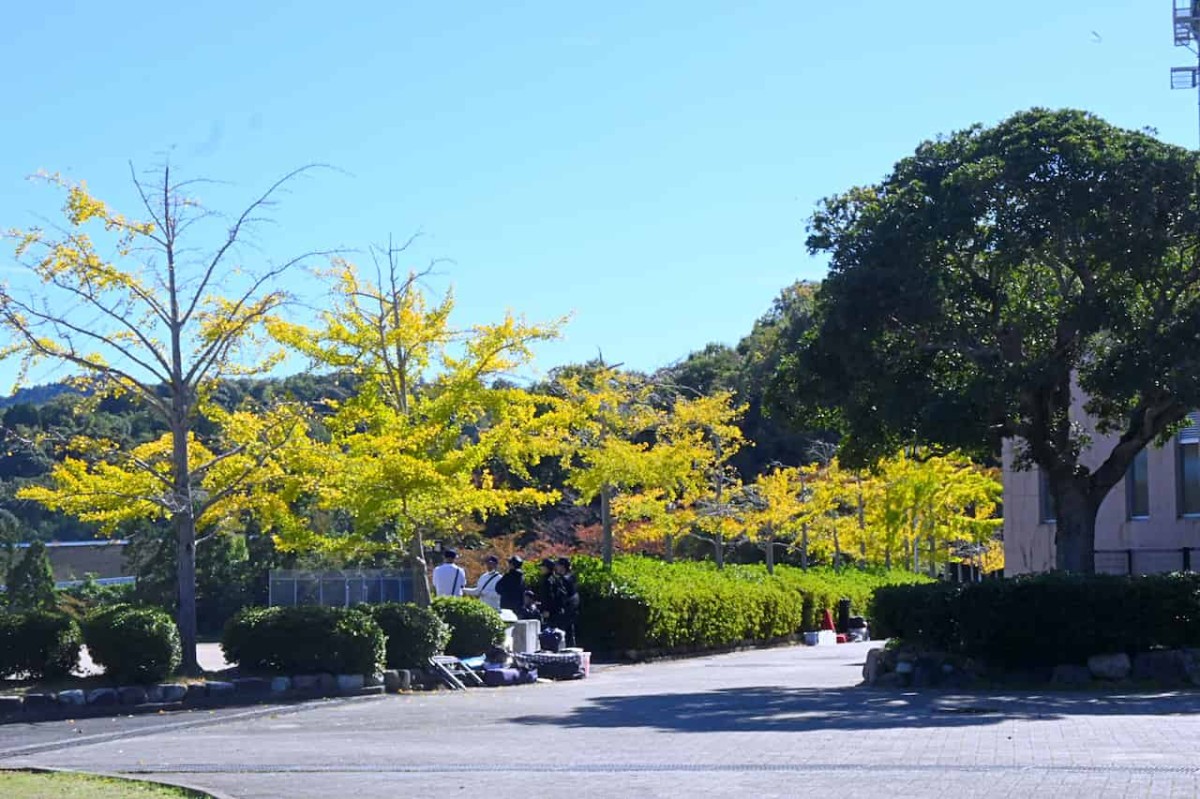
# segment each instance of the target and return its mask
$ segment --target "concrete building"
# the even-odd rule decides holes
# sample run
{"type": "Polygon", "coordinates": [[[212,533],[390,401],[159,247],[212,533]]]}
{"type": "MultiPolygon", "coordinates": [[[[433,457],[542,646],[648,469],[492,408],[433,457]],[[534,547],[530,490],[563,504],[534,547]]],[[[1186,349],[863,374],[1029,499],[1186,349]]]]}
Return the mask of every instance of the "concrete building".
{"type": "MultiPolygon", "coordinates": [[[[1189,426],[1162,447],[1151,446],[1141,452],[1122,481],[1108,494],[1098,513],[1096,531],[1096,571],[1115,574],[1167,572],[1188,569],[1200,570],[1200,411],[1189,415],[1189,426]]],[[[1037,467],[1027,471],[1013,470],[1013,442],[1006,442],[1003,451],[1005,575],[1047,571],[1054,566],[1054,508],[1045,477],[1037,467]]],[[[1080,458],[1085,466],[1095,469],[1116,439],[1093,432],[1094,447],[1080,458]]]]}
{"type": "MultiPolygon", "coordinates": [[[[57,587],[62,588],[77,584],[90,574],[101,584],[117,584],[134,582],[125,561],[125,552],[128,541],[123,540],[90,540],[92,541],[46,542],[47,553],[57,587]]],[[[18,543],[18,558],[29,543],[18,543]]]]}

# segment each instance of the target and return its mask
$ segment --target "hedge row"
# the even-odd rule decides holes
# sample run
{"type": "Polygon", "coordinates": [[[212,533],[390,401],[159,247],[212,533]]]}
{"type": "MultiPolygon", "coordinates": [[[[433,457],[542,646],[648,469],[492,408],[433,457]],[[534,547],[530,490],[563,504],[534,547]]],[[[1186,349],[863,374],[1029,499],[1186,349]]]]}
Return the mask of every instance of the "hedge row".
{"type": "Polygon", "coordinates": [[[221,642],[226,658],[247,671],[282,674],[338,673],[371,674],[379,670],[385,661],[385,633],[370,615],[357,609],[317,606],[295,607],[249,607],[239,612],[226,624],[221,642]]]}
{"type": "Polygon", "coordinates": [[[410,604],[359,605],[351,609],[315,606],[244,608],[227,623],[221,641],[226,658],[247,671],[278,674],[337,673],[374,673],[384,668],[419,668],[427,665],[429,657],[446,652],[461,656],[476,656],[503,639],[505,625],[496,611],[472,598],[437,598],[429,609],[410,604]]]}
{"type": "Polygon", "coordinates": [[[1174,649],[1200,646],[1200,575],[1184,574],[1131,577],[1049,574],[963,585],[945,584],[882,587],[876,590],[872,605],[873,633],[929,649],[962,654],[1008,668],[1039,667],[1083,662],[1093,654],[1120,652],[1134,654],[1158,648],[1174,649]]]}
{"type": "Polygon", "coordinates": [[[849,598],[857,609],[864,609],[873,589],[880,585],[928,579],[903,572],[875,572],[812,570],[778,567],[773,577],[761,566],[731,566],[719,571],[712,564],[692,562],[670,564],[649,558],[625,557],[616,559],[611,571],[605,571],[596,558],[575,559],[581,597],[580,636],[585,647],[602,652],[654,649],[702,649],[773,638],[817,628],[822,611],[834,608],[838,599],[849,598]]]}

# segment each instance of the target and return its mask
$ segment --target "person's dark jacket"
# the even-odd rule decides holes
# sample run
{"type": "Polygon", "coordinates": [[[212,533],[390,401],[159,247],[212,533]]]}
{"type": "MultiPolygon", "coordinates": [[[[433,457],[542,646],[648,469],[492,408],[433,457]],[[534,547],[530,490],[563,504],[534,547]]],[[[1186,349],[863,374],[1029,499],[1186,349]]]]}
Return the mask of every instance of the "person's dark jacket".
{"type": "Polygon", "coordinates": [[[558,577],[558,583],[557,594],[559,598],[559,603],[557,607],[558,612],[564,615],[573,616],[578,613],[580,602],[575,573],[569,572],[558,577]]]}
{"type": "Polygon", "coordinates": [[[560,582],[557,575],[550,575],[543,578],[539,587],[538,601],[543,615],[553,616],[559,612],[561,594],[559,586],[560,582]]]}
{"type": "Polygon", "coordinates": [[[524,601],[525,584],[523,572],[519,569],[510,569],[501,576],[496,586],[496,590],[500,598],[500,609],[507,609],[517,612],[522,608],[524,601]]]}

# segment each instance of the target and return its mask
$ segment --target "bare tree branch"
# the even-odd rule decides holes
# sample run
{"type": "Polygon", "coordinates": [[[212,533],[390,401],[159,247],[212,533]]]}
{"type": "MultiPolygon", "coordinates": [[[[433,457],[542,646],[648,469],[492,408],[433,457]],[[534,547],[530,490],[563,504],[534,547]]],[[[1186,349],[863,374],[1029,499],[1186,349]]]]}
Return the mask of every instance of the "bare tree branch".
{"type": "Polygon", "coordinates": [[[276,181],[258,198],[243,210],[228,232],[226,240],[218,249],[209,262],[203,273],[200,283],[196,288],[187,309],[181,318],[180,323],[186,325],[196,309],[213,275],[229,249],[237,243],[242,227],[250,220],[253,213],[267,203],[275,192],[292,179],[306,172],[321,166],[317,164],[309,164],[291,171],[276,181]]]}

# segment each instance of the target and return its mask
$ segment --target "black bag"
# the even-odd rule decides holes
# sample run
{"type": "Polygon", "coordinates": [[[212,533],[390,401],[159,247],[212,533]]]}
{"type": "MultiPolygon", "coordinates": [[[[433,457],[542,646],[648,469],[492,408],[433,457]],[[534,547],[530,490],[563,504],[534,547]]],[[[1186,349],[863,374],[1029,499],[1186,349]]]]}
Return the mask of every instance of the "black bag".
{"type": "Polygon", "coordinates": [[[553,627],[547,627],[539,634],[539,646],[542,651],[557,653],[562,650],[564,642],[564,635],[563,631],[553,627]]]}
{"type": "Polygon", "coordinates": [[[489,687],[498,687],[531,683],[536,682],[538,678],[537,670],[533,670],[513,668],[506,668],[502,669],[491,669],[483,671],[483,683],[489,687]]]}

